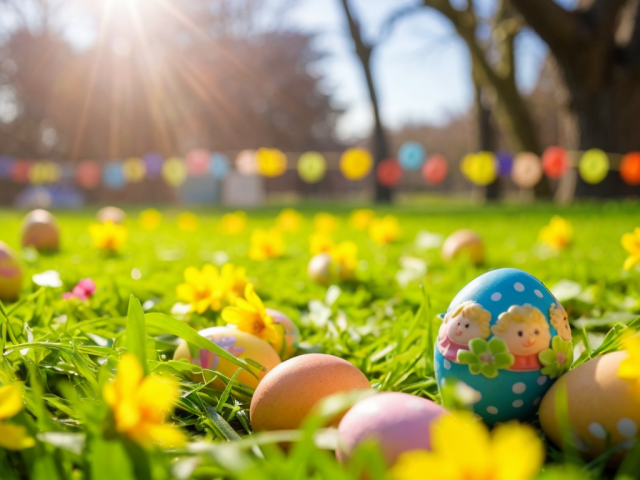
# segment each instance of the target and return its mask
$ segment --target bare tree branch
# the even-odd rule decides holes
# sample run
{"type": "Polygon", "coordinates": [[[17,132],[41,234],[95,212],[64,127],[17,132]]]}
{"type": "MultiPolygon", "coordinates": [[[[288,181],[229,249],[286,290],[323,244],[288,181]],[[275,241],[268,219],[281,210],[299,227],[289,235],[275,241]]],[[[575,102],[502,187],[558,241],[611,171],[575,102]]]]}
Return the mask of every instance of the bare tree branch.
{"type": "Polygon", "coordinates": [[[373,48],[385,41],[389,36],[392,32],[396,24],[401,20],[410,15],[415,13],[421,9],[421,5],[410,5],[399,9],[392,13],[385,21],[381,28],[380,33],[376,42],[372,47],[373,48]]]}
{"type": "Polygon", "coordinates": [[[578,15],[563,8],[553,0],[510,0],[511,4],[518,10],[525,20],[551,49],[558,54],[568,53],[576,47],[577,40],[580,39],[582,27],[578,15]]]}

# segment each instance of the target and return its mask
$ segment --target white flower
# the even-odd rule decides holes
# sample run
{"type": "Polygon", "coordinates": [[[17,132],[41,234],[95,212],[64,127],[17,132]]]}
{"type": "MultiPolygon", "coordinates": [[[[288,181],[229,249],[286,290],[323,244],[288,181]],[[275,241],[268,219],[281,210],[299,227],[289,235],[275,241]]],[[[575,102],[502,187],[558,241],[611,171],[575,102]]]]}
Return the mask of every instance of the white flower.
{"type": "Polygon", "coordinates": [[[443,235],[437,233],[433,233],[426,231],[420,231],[417,235],[415,240],[415,244],[417,248],[421,250],[425,250],[439,248],[442,244],[444,240],[443,235]]]}
{"type": "Polygon", "coordinates": [[[37,285],[43,287],[59,288],[63,286],[63,283],[60,278],[60,274],[54,270],[48,270],[38,274],[34,274],[32,277],[33,282],[37,285]]]}

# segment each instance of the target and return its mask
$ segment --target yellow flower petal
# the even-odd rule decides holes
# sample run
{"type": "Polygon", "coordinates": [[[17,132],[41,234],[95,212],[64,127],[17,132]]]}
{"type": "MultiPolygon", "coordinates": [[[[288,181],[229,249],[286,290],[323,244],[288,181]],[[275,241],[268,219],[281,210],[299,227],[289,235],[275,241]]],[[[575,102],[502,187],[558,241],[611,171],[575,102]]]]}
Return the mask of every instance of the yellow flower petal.
{"type": "Polygon", "coordinates": [[[22,390],[20,386],[15,384],[11,384],[0,387],[0,421],[12,417],[22,410],[24,405],[23,401],[22,390]]]}
{"type": "Polygon", "coordinates": [[[494,480],[527,480],[533,478],[540,470],[544,461],[545,453],[542,443],[532,428],[512,422],[496,427],[492,436],[491,455],[494,465],[494,480]]]}
{"type": "Polygon", "coordinates": [[[153,443],[169,448],[180,447],[186,443],[186,439],[182,432],[177,428],[169,424],[151,424],[148,429],[148,433],[153,443]]]}
{"type": "Polygon", "coordinates": [[[16,425],[0,423],[0,447],[11,450],[19,450],[29,448],[34,446],[35,442],[34,438],[30,437],[25,427],[21,425],[16,425]]]}
{"type": "Polygon", "coordinates": [[[628,257],[627,258],[623,265],[624,270],[629,270],[635,266],[636,264],[640,262],[640,255],[632,255],[628,257]]]}

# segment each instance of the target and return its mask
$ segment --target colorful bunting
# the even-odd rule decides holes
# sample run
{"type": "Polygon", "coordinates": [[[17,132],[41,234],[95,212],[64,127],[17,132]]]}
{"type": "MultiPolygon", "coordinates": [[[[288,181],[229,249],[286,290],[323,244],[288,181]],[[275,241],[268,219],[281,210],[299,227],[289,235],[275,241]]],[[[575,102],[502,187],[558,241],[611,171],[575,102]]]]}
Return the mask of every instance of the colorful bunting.
{"type": "Polygon", "coordinates": [[[113,161],[104,165],[103,174],[103,182],[107,188],[114,190],[118,190],[124,187],[126,183],[122,168],[122,161],[113,161]]]}
{"type": "Polygon", "coordinates": [[[419,170],[425,162],[425,150],[423,146],[416,142],[408,141],[401,146],[398,152],[398,161],[403,170],[412,171],[419,170]]]}
{"type": "Polygon", "coordinates": [[[169,157],[164,163],[162,170],[162,177],[168,185],[175,187],[181,186],[185,181],[187,177],[187,170],[183,159],[179,157],[169,157]]]}
{"type": "Polygon", "coordinates": [[[571,166],[571,161],[567,152],[564,148],[558,146],[554,146],[546,149],[542,157],[542,165],[545,175],[552,179],[558,179],[564,176],[571,166]]]}
{"type": "Polygon", "coordinates": [[[323,179],[327,169],[325,157],[321,154],[317,152],[311,151],[302,154],[298,160],[298,174],[302,180],[308,183],[316,183],[323,179]]]}
{"type": "Polygon", "coordinates": [[[76,172],[76,178],[79,185],[85,188],[90,189],[96,187],[100,183],[102,171],[99,163],[91,160],[84,160],[78,166],[76,172]]]}
{"type": "Polygon", "coordinates": [[[143,159],[132,157],[125,160],[122,165],[122,172],[124,177],[127,182],[134,183],[139,183],[145,178],[146,174],[146,165],[143,159]]]}
{"type": "Polygon", "coordinates": [[[282,175],[286,171],[287,165],[287,158],[283,152],[278,149],[266,148],[260,148],[256,153],[256,157],[258,165],[258,169],[260,174],[267,177],[277,177],[282,175]]]}
{"type": "Polygon", "coordinates": [[[360,148],[350,148],[343,153],[340,160],[340,169],[345,178],[355,181],[363,178],[370,172],[373,163],[371,155],[366,149],[360,148]]]}
{"type": "Polygon", "coordinates": [[[532,188],[539,182],[542,177],[543,173],[540,157],[530,152],[518,153],[514,159],[513,165],[511,173],[511,177],[515,185],[521,188],[532,188]]]}
{"type": "Polygon", "coordinates": [[[628,185],[640,185],[640,152],[630,152],[622,158],[620,166],[620,176],[628,185]]]}
{"type": "Polygon", "coordinates": [[[225,178],[228,174],[230,169],[230,162],[227,156],[221,153],[213,153],[210,158],[210,171],[213,178],[221,180],[225,178]]]}
{"type": "Polygon", "coordinates": [[[609,158],[605,152],[599,149],[594,148],[586,151],[581,158],[579,164],[579,171],[580,175],[584,181],[590,184],[597,184],[604,180],[610,168],[609,158]]]}
{"type": "Polygon", "coordinates": [[[396,159],[389,158],[381,161],[378,165],[376,171],[376,178],[379,184],[388,188],[394,187],[398,184],[402,177],[403,170],[399,163],[396,159]]]}
{"type": "Polygon", "coordinates": [[[186,159],[185,157],[187,171],[190,176],[201,176],[206,175],[210,167],[210,155],[208,151],[204,149],[192,149],[187,154],[186,159]]]}
{"type": "Polygon", "coordinates": [[[511,173],[513,166],[513,162],[514,158],[512,154],[504,151],[501,151],[496,154],[498,173],[501,177],[509,177],[511,173]]]}
{"type": "Polygon", "coordinates": [[[243,175],[248,176],[256,175],[258,172],[258,166],[256,156],[256,152],[253,150],[243,150],[238,153],[236,160],[236,165],[237,171],[243,175]]]}
{"type": "Polygon", "coordinates": [[[483,150],[482,152],[467,154],[463,159],[460,167],[463,174],[472,182],[477,185],[485,186],[491,183],[496,179],[497,169],[497,161],[494,154],[483,150]]]}
{"type": "Polygon", "coordinates": [[[448,171],[448,163],[446,159],[443,155],[437,154],[432,156],[423,164],[422,173],[423,177],[427,184],[433,185],[437,185],[445,181],[448,171]]]}
{"type": "Polygon", "coordinates": [[[163,166],[164,160],[163,156],[156,152],[149,152],[143,156],[143,158],[148,178],[153,179],[157,178],[161,175],[163,166]]]}

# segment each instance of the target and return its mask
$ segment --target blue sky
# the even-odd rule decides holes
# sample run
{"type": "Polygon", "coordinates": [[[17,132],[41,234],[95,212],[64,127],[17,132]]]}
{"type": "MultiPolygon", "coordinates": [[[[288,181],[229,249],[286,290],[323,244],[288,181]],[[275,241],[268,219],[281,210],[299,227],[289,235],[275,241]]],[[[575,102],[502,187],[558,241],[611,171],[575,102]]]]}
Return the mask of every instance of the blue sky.
{"type": "MultiPolygon", "coordinates": [[[[470,62],[466,48],[446,19],[433,10],[426,9],[419,14],[398,22],[393,32],[374,54],[373,66],[381,100],[383,119],[388,127],[395,128],[408,123],[444,124],[451,117],[466,111],[474,100],[470,75],[470,62]]],[[[299,0],[296,7],[290,12],[286,22],[303,30],[318,32],[318,47],[330,55],[318,66],[326,80],[326,86],[333,92],[336,102],[348,110],[339,123],[339,135],[345,139],[368,134],[372,121],[364,77],[352,49],[352,44],[339,0],[299,0]]],[[[543,60],[547,51],[545,45],[531,32],[525,31],[517,42],[517,70],[519,85],[525,90],[531,89],[535,84],[543,60]]],[[[376,38],[381,24],[389,13],[404,5],[416,3],[411,0],[350,0],[354,10],[365,25],[365,33],[370,38],[376,38]]],[[[489,12],[494,4],[494,0],[480,0],[480,11],[489,12]]]]}

